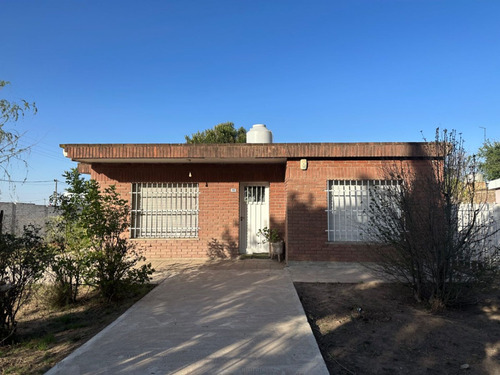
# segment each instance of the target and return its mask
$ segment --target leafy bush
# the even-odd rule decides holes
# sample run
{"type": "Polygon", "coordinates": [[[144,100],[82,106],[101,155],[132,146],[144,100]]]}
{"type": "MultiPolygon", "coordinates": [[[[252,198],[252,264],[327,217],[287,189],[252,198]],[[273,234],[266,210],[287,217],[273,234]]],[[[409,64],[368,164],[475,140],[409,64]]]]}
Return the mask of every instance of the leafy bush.
{"type": "Polygon", "coordinates": [[[10,234],[0,234],[0,341],[3,342],[15,332],[17,324],[16,319],[16,315],[21,307],[28,299],[30,295],[32,285],[42,277],[43,273],[51,258],[51,253],[43,239],[39,234],[39,228],[31,226],[26,226],[21,236],[17,236],[10,234]]]}
{"type": "Polygon", "coordinates": [[[67,194],[63,194],[58,197],[58,207],[61,214],[60,220],[54,227],[54,244],[58,250],[58,254],[55,258],[52,267],[62,296],[67,295],[67,300],[75,302],[78,288],[82,279],[88,284],[96,286],[103,297],[110,300],[116,297],[131,284],[148,282],[153,271],[151,264],[137,265],[145,260],[135,249],[133,244],[125,237],[129,224],[129,206],[126,200],[121,199],[114,186],[101,189],[98,183],[94,180],[85,181],[76,170],[64,173],[69,186],[67,194]]]}
{"type": "Polygon", "coordinates": [[[145,264],[138,268],[138,263],[146,260],[135,249],[134,245],[129,242],[123,235],[128,228],[129,209],[126,201],[121,199],[114,186],[106,188],[102,194],[96,186],[89,193],[89,199],[92,203],[82,213],[91,241],[92,251],[90,255],[92,267],[91,278],[103,296],[108,300],[117,297],[120,291],[125,289],[129,285],[135,283],[143,283],[148,282],[153,271],[150,264],[145,264]]]}
{"type": "Polygon", "coordinates": [[[47,241],[55,254],[51,264],[51,269],[54,280],[54,285],[49,296],[51,304],[61,306],[76,302],[80,286],[84,283],[90,269],[90,242],[85,225],[81,219],[81,213],[86,203],[85,198],[91,182],[83,180],[75,169],[64,174],[68,188],[66,193],[56,196],[53,200],[60,215],[51,219],[47,224],[47,241]]]}
{"type": "Polygon", "coordinates": [[[264,227],[257,232],[257,236],[261,237],[260,236],[264,238],[264,243],[275,243],[281,241],[282,239],[277,229],[271,229],[267,227],[264,227]]]}

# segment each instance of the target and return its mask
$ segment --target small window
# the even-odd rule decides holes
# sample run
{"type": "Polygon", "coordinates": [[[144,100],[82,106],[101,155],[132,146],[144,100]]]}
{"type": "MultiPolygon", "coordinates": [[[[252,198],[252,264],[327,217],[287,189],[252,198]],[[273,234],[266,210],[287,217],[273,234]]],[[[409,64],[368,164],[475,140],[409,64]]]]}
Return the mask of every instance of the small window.
{"type": "Polygon", "coordinates": [[[248,203],[265,203],[266,196],[265,193],[265,186],[245,186],[244,189],[244,201],[248,203]]]}
{"type": "Polygon", "coordinates": [[[196,238],[198,235],[198,201],[199,189],[197,183],[133,183],[131,195],[132,199],[131,216],[131,238],[196,238]]]}
{"type": "Polygon", "coordinates": [[[349,241],[359,242],[364,240],[363,235],[364,229],[368,222],[368,216],[367,212],[371,200],[374,199],[374,188],[388,188],[399,185],[398,181],[374,180],[330,180],[327,187],[328,201],[328,207],[327,211],[328,217],[328,241],[338,242],[349,241]]]}

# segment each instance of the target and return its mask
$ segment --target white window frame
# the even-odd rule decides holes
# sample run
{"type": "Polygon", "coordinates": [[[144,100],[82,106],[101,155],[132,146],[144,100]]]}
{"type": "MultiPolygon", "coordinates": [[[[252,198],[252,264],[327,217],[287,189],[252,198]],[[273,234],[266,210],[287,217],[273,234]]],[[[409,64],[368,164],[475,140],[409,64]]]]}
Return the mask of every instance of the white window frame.
{"type": "Polygon", "coordinates": [[[132,183],[131,190],[131,217],[130,238],[198,238],[199,188],[198,183],[163,183],[132,183]]]}
{"type": "Polygon", "coordinates": [[[327,214],[327,230],[329,242],[362,242],[366,241],[363,237],[364,230],[369,220],[367,211],[373,194],[373,187],[386,187],[399,186],[399,182],[391,180],[327,180],[327,199],[328,203],[327,214]]]}

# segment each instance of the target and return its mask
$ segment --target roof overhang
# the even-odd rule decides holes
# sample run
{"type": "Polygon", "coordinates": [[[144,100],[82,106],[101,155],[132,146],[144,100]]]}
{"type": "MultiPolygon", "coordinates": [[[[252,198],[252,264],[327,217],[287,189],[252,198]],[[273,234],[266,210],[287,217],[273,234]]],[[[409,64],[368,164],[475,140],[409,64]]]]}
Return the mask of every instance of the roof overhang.
{"type": "Polygon", "coordinates": [[[138,164],[136,163],[147,164],[188,164],[192,163],[221,164],[284,164],[288,160],[285,158],[105,158],[107,159],[99,158],[79,158],[72,160],[87,164],[106,163],[114,164],[119,163],[138,164]]]}
{"type": "Polygon", "coordinates": [[[64,155],[74,161],[91,164],[103,163],[185,163],[246,164],[250,163],[255,164],[261,163],[276,164],[284,163],[288,160],[305,158],[312,159],[355,159],[428,158],[433,156],[432,144],[428,143],[287,143],[265,144],[61,144],[64,155]]]}

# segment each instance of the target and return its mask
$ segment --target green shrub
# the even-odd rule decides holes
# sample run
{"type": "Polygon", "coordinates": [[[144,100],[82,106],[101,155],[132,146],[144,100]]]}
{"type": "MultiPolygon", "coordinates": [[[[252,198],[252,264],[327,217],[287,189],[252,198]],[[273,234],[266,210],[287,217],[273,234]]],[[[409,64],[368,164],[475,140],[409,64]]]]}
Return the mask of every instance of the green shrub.
{"type": "Polygon", "coordinates": [[[62,217],[53,226],[53,243],[57,253],[52,265],[57,287],[55,297],[60,303],[75,302],[78,294],[78,288],[82,282],[96,287],[102,296],[108,300],[116,298],[120,292],[132,284],[148,282],[153,271],[150,263],[138,267],[139,262],[146,260],[135,249],[132,243],[122,235],[128,230],[129,210],[128,201],[121,199],[114,186],[102,189],[95,180],[85,181],[76,170],[64,173],[68,187],[67,194],[59,195],[56,202],[62,217]]]}
{"type": "Polygon", "coordinates": [[[33,284],[41,278],[45,269],[53,256],[42,238],[39,234],[39,229],[32,226],[25,226],[21,236],[17,236],[10,234],[0,234],[0,343],[3,342],[15,332],[17,324],[16,315],[21,307],[28,300],[33,284]]]}

